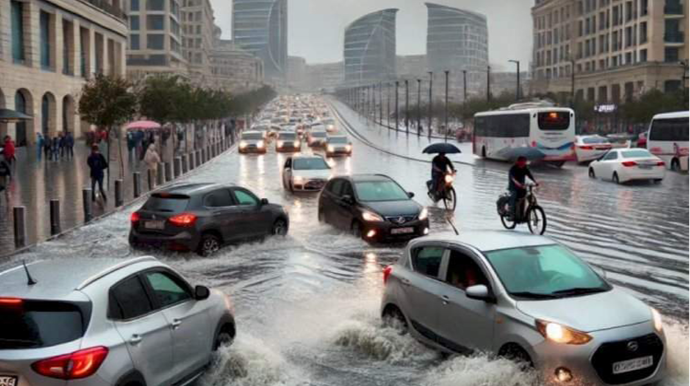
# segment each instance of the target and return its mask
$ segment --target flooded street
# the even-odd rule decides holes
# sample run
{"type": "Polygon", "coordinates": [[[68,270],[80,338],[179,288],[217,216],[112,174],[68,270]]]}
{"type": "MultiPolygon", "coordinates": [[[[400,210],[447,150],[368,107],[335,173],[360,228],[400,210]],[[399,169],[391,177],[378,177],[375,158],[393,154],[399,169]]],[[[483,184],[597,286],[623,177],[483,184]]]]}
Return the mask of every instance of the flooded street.
{"type": "MultiPolygon", "coordinates": [[[[232,183],[249,188],[258,195],[286,207],[291,219],[289,236],[225,249],[208,259],[193,254],[151,253],[184,274],[192,283],[207,285],[230,294],[234,298],[238,335],[234,345],[222,352],[213,367],[197,384],[205,386],[361,386],[410,385],[428,386],[473,385],[540,385],[535,374],[522,374],[514,363],[485,356],[446,358],[392,329],[381,327],[379,315],[383,267],[396,261],[401,255],[403,245],[373,246],[317,221],[317,194],[288,194],[281,185],[281,168],[288,156],[269,151],[268,155],[243,156],[233,152],[214,160],[212,164],[187,177],[187,181],[232,183]]],[[[567,245],[590,263],[605,270],[608,279],[663,312],[670,357],[670,376],[662,385],[688,385],[688,175],[669,172],[662,184],[634,184],[621,186],[588,178],[586,167],[569,164],[564,169],[536,168],[532,170],[543,185],[536,194],[549,219],[546,234],[567,245]]],[[[450,232],[445,210],[433,207],[426,195],[425,182],[430,176],[430,157],[420,152],[430,141],[370,125],[339,102],[331,102],[341,129],[353,139],[354,156],[331,160],[336,174],[381,173],[393,177],[407,190],[415,193],[417,202],[430,207],[432,233],[450,232]]],[[[454,185],[460,198],[453,220],[459,230],[503,229],[495,207],[496,198],[506,190],[508,165],[475,159],[470,145],[462,144],[463,154],[453,158],[459,171],[454,185]]],[[[56,240],[47,242],[2,264],[13,264],[20,259],[64,259],[76,256],[128,258],[142,253],[128,248],[129,215],[140,203],[56,240]]],[[[526,226],[519,226],[517,231],[527,232],[526,226]]]]}

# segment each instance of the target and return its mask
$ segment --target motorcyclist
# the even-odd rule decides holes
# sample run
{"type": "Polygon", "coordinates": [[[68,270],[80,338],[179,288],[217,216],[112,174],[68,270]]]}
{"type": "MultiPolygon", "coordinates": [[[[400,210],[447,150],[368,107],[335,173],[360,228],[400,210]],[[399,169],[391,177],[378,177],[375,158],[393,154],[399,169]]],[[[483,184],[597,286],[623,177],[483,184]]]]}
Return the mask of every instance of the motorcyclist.
{"type": "Polygon", "coordinates": [[[516,207],[518,200],[524,198],[527,192],[526,185],[526,177],[528,177],[538,186],[539,184],[534,177],[527,166],[527,157],[521,156],[517,158],[515,163],[511,168],[509,172],[509,185],[510,199],[509,203],[510,209],[510,215],[512,218],[516,218],[516,207]]]}
{"type": "Polygon", "coordinates": [[[431,173],[432,175],[431,190],[435,193],[437,193],[439,189],[439,183],[448,171],[450,168],[455,174],[456,170],[450,160],[450,159],[446,157],[445,153],[439,153],[432,161],[432,169],[431,173]]]}

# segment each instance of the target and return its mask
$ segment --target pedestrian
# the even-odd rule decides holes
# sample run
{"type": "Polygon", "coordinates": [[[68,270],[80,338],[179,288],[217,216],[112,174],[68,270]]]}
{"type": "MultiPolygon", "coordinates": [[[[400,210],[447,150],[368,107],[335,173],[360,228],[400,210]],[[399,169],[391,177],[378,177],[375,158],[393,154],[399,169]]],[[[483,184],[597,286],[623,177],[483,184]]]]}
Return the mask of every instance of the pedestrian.
{"type": "Polygon", "coordinates": [[[44,149],[43,150],[45,140],[42,134],[43,133],[37,132],[36,144],[37,158],[39,162],[43,153],[44,149]]]}
{"type": "Polygon", "coordinates": [[[134,135],[132,131],[128,131],[126,136],[127,144],[129,158],[131,161],[133,153],[133,152],[135,148],[135,142],[134,135]]]}
{"type": "Polygon", "coordinates": [[[59,154],[60,150],[60,137],[56,135],[57,136],[53,137],[52,143],[51,154],[51,158],[56,161],[58,161],[59,154]]]}
{"type": "Polygon", "coordinates": [[[12,165],[15,160],[16,162],[16,150],[14,142],[11,137],[12,136],[6,135],[4,139],[4,141],[3,154],[5,159],[9,165],[12,165]]]}
{"type": "Polygon", "coordinates": [[[73,136],[71,132],[67,132],[66,135],[66,153],[71,160],[74,156],[74,147],[75,141],[73,136]]]}
{"type": "Polygon", "coordinates": [[[9,188],[8,190],[9,181],[11,178],[12,173],[10,164],[9,164],[5,155],[1,153],[0,158],[0,192],[5,191],[6,200],[9,204],[9,188]]]}
{"type": "Polygon", "coordinates": [[[96,201],[96,185],[97,183],[103,200],[107,202],[107,197],[104,191],[103,187],[104,171],[108,168],[108,164],[104,156],[100,153],[98,145],[92,145],[92,150],[91,155],[87,158],[87,163],[90,169],[92,193],[92,201],[96,201]]]}
{"type": "Polygon", "coordinates": [[[66,141],[66,137],[64,132],[61,132],[58,134],[59,138],[59,154],[60,158],[64,158],[65,156],[67,146],[66,141]]]}
{"type": "Polygon", "coordinates": [[[43,146],[43,150],[45,157],[47,161],[51,159],[52,139],[51,140],[50,135],[47,134],[44,138],[43,146]]]}
{"type": "Polygon", "coordinates": [[[160,157],[158,153],[155,148],[155,144],[152,140],[145,154],[144,161],[148,166],[149,171],[152,173],[153,185],[155,186],[157,180],[158,166],[161,161],[160,157]]]}

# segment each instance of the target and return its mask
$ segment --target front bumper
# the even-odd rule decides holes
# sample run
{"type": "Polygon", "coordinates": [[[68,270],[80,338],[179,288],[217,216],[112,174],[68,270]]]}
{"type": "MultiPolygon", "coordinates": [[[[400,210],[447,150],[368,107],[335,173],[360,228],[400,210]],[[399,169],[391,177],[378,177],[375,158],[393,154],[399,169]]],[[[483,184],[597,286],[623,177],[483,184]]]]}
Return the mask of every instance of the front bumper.
{"type": "Polygon", "coordinates": [[[351,149],[349,150],[345,148],[334,148],[336,149],[326,151],[327,156],[349,156],[353,153],[351,149]]]}
{"type": "Polygon", "coordinates": [[[197,251],[200,241],[200,236],[196,232],[184,231],[173,236],[153,233],[147,233],[139,232],[135,229],[130,229],[129,242],[130,246],[137,248],[143,247],[148,248],[154,248],[175,251],[197,251]]]}
{"type": "Polygon", "coordinates": [[[326,184],[328,180],[304,180],[297,182],[293,180],[292,186],[294,191],[313,192],[317,192],[322,190],[326,184]]]}
{"type": "Polygon", "coordinates": [[[414,220],[399,224],[390,221],[378,222],[363,222],[363,238],[368,241],[374,242],[399,241],[409,240],[414,238],[423,236],[429,233],[429,221],[428,218],[424,220],[414,220]]]}
{"type": "Polygon", "coordinates": [[[243,154],[254,153],[260,154],[264,154],[268,151],[267,150],[266,146],[260,147],[258,147],[254,145],[247,145],[247,146],[239,148],[239,152],[243,154]]]}
{"type": "Polygon", "coordinates": [[[276,151],[279,152],[297,152],[301,151],[301,146],[288,145],[285,145],[281,146],[276,146],[276,151]]]}
{"type": "Polygon", "coordinates": [[[326,142],[322,140],[316,140],[308,143],[309,147],[313,148],[316,147],[322,147],[326,146],[326,142]]]}
{"type": "Polygon", "coordinates": [[[662,380],[666,374],[666,343],[663,335],[659,335],[655,332],[651,322],[590,333],[593,339],[585,345],[564,345],[545,340],[531,348],[533,350],[532,357],[537,367],[542,373],[542,378],[545,384],[552,386],[574,385],[581,386],[609,385],[628,386],[642,386],[662,380]],[[619,362],[653,355],[654,361],[652,367],[621,374],[613,375],[613,364],[619,362]],[[569,382],[559,381],[555,375],[558,369],[566,369],[572,374],[572,378],[569,382]],[[634,351],[627,349],[627,343],[635,341],[639,348],[634,351]]]}

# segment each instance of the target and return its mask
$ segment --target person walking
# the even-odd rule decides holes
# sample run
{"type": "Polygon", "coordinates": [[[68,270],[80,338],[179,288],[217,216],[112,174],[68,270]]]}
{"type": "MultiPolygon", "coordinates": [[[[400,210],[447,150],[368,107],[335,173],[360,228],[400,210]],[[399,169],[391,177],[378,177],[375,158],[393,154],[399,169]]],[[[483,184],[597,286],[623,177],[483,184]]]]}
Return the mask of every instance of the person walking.
{"type": "Polygon", "coordinates": [[[9,181],[11,178],[12,173],[10,164],[7,161],[7,159],[3,153],[0,157],[0,192],[5,191],[6,200],[9,205],[9,188],[8,190],[9,181]]]}
{"type": "Polygon", "coordinates": [[[37,131],[36,146],[37,157],[38,161],[40,161],[44,150],[44,143],[45,141],[43,136],[42,133],[38,132],[37,131]]]}
{"type": "Polygon", "coordinates": [[[48,134],[44,137],[43,148],[43,150],[45,158],[48,162],[52,157],[51,153],[52,145],[52,140],[48,134]]]}
{"type": "Polygon", "coordinates": [[[158,153],[155,148],[155,142],[151,141],[147,150],[143,161],[147,164],[148,168],[152,175],[152,185],[155,186],[157,180],[158,166],[161,161],[160,157],[158,153]]]}
{"type": "Polygon", "coordinates": [[[51,157],[54,161],[58,161],[60,150],[60,143],[61,139],[57,134],[52,140],[51,157]]]}
{"type": "Polygon", "coordinates": [[[92,145],[92,151],[87,160],[87,163],[90,169],[92,196],[92,201],[96,201],[96,185],[97,183],[103,200],[107,202],[107,197],[104,191],[103,187],[104,171],[108,168],[108,164],[104,156],[100,153],[98,145],[92,145]]]}
{"type": "Polygon", "coordinates": [[[66,135],[65,142],[66,140],[66,153],[67,155],[71,160],[74,156],[74,150],[75,141],[73,136],[71,132],[67,132],[66,135]]]}
{"type": "Polygon", "coordinates": [[[4,144],[3,151],[4,157],[7,163],[11,166],[16,159],[16,151],[15,144],[10,135],[6,135],[4,139],[4,144]]]}

